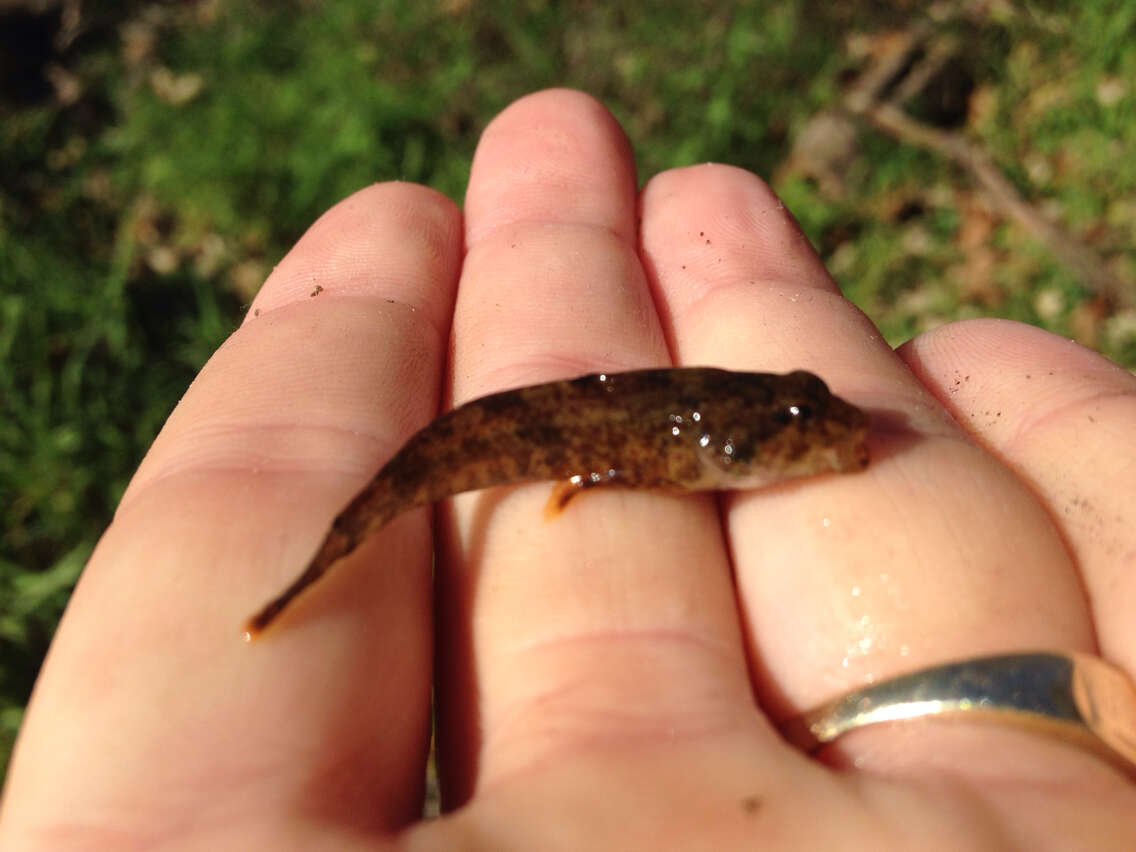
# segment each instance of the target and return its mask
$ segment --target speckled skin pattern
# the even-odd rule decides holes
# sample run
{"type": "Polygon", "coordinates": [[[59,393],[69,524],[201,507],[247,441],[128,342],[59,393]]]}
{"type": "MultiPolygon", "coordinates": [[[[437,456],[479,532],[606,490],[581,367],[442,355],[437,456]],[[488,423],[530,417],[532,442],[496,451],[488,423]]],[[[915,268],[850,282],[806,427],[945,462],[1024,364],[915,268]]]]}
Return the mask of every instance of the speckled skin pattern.
{"type": "Polygon", "coordinates": [[[867,414],[830,393],[822,379],[801,370],[784,375],[737,372],[708,368],[669,368],[593,375],[510,390],[477,399],[444,414],[416,433],[337,516],[328,534],[307,568],[289,587],[247,622],[247,639],[263,631],[291,601],[366,538],[402,512],[460,493],[499,485],[542,480],[561,480],[549,506],[561,509],[579,490],[604,485],[677,491],[752,488],[793,477],[831,471],[857,471],[867,466],[867,414]]]}

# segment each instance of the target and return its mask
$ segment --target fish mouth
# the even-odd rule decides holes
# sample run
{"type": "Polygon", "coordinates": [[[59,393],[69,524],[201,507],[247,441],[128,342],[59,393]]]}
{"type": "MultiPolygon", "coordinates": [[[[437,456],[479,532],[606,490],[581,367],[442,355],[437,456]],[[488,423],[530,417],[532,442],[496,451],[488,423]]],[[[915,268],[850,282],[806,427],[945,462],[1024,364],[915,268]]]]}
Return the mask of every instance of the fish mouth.
{"type": "Polygon", "coordinates": [[[866,437],[867,428],[865,427],[836,444],[828,448],[826,453],[832,469],[841,472],[853,472],[865,469],[868,465],[870,460],[866,437]]]}
{"type": "Polygon", "coordinates": [[[830,412],[833,418],[835,427],[829,431],[829,443],[826,454],[833,470],[843,472],[853,472],[865,469],[870,461],[866,439],[871,423],[871,418],[865,411],[837,397],[833,397],[830,412]]]}

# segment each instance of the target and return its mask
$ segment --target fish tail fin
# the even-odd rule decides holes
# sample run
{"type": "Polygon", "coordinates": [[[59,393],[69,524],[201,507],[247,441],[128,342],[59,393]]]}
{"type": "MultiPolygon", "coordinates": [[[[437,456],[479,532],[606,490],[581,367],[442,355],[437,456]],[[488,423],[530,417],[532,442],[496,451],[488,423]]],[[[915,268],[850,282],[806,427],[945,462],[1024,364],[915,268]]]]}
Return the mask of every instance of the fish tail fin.
{"type": "Polygon", "coordinates": [[[366,507],[371,511],[361,512],[358,497],[338,516],[305,569],[281,592],[247,620],[244,626],[244,640],[250,642],[255,640],[303,593],[311,586],[319,581],[339,560],[353,552],[368,535],[382,527],[399,512],[399,507],[386,505],[389,501],[375,498],[376,494],[372,493],[372,501],[379,504],[366,507]]]}

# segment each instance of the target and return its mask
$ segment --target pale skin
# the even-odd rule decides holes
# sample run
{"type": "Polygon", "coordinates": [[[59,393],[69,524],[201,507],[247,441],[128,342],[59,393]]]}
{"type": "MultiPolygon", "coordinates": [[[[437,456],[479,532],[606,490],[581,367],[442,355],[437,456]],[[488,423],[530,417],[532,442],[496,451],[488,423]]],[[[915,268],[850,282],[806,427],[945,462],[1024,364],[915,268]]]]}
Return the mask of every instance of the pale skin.
{"type": "Polygon", "coordinates": [[[360,191],[324,214],[271,274],[241,327],[202,370],[141,466],[79,584],[36,688],[0,806],[0,849],[158,848],[866,848],[1114,848],[1136,834],[1136,783],[1099,759],[1056,740],[991,726],[922,724],[868,728],[809,758],[782,742],[772,724],[864,683],[957,657],[1026,649],[1086,650],[1136,674],[1135,378],[1091,351],[1025,325],[983,320],[942,326],[893,351],[838,290],[777,198],[755,175],[713,164],[663,172],[637,191],[630,146],[610,114],[582,94],[551,90],[517,101],[488,126],[477,153],[463,210],[422,186],[383,183],[360,191]],[[870,469],[744,494],[679,496],[594,488],[549,522],[542,515],[548,483],[471,494],[400,518],[370,540],[258,644],[240,642],[242,620],[303,565],[338,509],[403,441],[444,407],[510,386],[668,363],[816,373],[875,417],[870,469]],[[431,687],[436,685],[446,818],[419,822],[431,687]],[[437,547],[437,607],[431,601],[430,552],[437,547]]]}

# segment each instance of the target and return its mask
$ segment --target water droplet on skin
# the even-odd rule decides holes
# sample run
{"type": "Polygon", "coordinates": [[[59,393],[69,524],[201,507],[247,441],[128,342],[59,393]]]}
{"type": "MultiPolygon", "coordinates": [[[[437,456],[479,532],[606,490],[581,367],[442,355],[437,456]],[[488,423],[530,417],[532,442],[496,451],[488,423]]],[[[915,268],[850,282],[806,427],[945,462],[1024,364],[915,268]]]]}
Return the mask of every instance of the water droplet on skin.
{"type": "Polygon", "coordinates": [[[824,517],[822,520],[822,525],[824,528],[828,528],[832,526],[832,522],[830,518],[824,517]]]}

